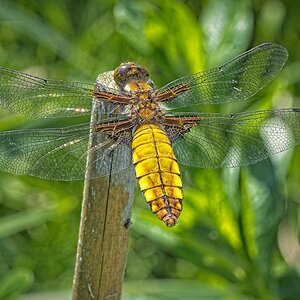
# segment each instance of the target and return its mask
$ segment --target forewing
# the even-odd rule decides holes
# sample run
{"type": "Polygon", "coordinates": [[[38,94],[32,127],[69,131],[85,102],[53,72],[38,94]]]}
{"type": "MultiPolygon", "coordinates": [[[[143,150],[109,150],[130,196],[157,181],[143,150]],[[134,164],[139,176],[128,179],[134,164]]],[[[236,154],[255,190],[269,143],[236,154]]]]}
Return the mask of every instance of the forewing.
{"type": "Polygon", "coordinates": [[[242,113],[231,115],[209,114],[200,114],[196,115],[199,119],[196,125],[189,129],[179,137],[173,133],[180,130],[170,126],[166,126],[166,130],[169,136],[174,136],[172,143],[175,155],[179,163],[190,166],[205,168],[236,167],[251,164],[292,147],[300,143],[300,108],[293,109],[284,109],[246,113],[242,113]]]}
{"type": "Polygon", "coordinates": [[[253,95],[270,83],[284,65],[288,57],[288,53],[286,49],[276,44],[266,43],[254,48],[238,56],[220,67],[197,73],[189,76],[183,77],[174,81],[159,89],[158,93],[160,94],[172,89],[181,85],[188,90],[172,100],[163,102],[164,109],[174,109],[182,107],[211,104],[215,104],[242,101],[253,95]]]}
{"type": "Polygon", "coordinates": [[[130,144],[126,144],[124,140],[113,138],[101,133],[94,132],[89,123],[62,128],[46,129],[14,130],[0,133],[0,169],[7,172],[38,177],[47,179],[62,180],[76,180],[85,178],[87,162],[87,156],[92,157],[91,162],[93,166],[97,166],[89,177],[92,178],[117,173],[127,168],[131,165],[131,157],[130,144]],[[89,134],[100,142],[88,150],[89,134]]]}
{"type": "MultiPolygon", "coordinates": [[[[2,67],[0,67],[0,107],[22,115],[37,117],[53,117],[57,118],[64,117],[73,117],[91,113],[94,85],[77,82],[73,82],[54,80],[47,80],[24,73],[2,67]]],[[[100,83],[98,83],[98,90],[119,94],[118,90],[100,83]]],[[[110,76],[104,75],[101,77],[104,81],[102,82],[109,84],[110,76]]]]}

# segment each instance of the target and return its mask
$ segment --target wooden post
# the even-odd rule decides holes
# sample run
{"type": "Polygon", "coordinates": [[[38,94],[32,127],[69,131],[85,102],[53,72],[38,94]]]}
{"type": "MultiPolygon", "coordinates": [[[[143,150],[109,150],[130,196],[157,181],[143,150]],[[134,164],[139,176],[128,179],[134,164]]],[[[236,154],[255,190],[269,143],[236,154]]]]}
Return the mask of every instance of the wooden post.
{"type": "MultiPolygon", "coordinates": [[[[135,179],[131,169],[115,175],[86,180],[84,189],[80,228],[74,279],[72,300],[107,299],[112,300],[121,299],[121,293],[127,253],[130,221],[132,207],[135,179]]],[[[87,167],[87,179],[96,167],[92,165],[93,158],[89,156],[87,167]]],[[[92,113],[92,123],[94,118],[99,119],[99,115],[96,110],[96,114],[92,113]]],[[[90,137],[90,147],[94,146],[95,140],[90,137]]]]}

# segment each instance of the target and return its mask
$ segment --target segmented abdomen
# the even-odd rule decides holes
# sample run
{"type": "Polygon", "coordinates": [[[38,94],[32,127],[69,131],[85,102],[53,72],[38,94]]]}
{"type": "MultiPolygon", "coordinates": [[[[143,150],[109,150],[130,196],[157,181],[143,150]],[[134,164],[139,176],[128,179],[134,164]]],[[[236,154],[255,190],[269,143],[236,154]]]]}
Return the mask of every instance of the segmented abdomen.
{"type": "Polygon", "coordinates": [[[174,225],[180,214],[182,209],[182,203],[183,197],[181,176],[177,162],[169,139],[160,126],[153,124],[146,124],[141,126],[135,131],[132,144],[133,156],[133,161],[135,168],[136,176],[139,182],[140,188],[153,213],[160,219],[168,226],[174,225]]]}

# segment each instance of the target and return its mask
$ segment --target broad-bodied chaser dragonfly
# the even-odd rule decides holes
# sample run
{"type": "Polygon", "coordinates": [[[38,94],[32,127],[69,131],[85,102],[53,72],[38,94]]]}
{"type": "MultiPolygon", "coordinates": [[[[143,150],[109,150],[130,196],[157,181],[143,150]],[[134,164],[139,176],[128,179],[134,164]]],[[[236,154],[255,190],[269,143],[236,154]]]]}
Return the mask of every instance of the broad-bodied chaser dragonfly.
{"type": "Polygon", "coordinates": [[[166,225],[171,226],[175,224],[181,212],[183,196],[182,181],[178,164],[203,168],[237,167],[257,162],[300,143],[300,108],[278,109],[265,111],[245,112],[227,115],[211,113],[171,113],[174,109],[224,103],[243,101],[255,94],[269,83],[276,76],[287,60],[288,54],[286,49],[276,44],[264,43],[240,55],[219,67],[177,79],[161,88],[156,88],[145,68],[132,62],[122,64],[113,71],[104,73],[99,76],[95,85],[61,81],[47,80],[5,68],[0,68],[0,107],[22,115],[50,118],[73,117],[91,113],[93,105],[101,112],[102,107],[109,107],[101,117],[100,121],[60,128],[16,130],[0,132],[0,169],[8,172],[58,180],[73,180],[84,179],[88,152],[93,154],[93,164],[97,166],[92,178],[117,173],[134,166],[140,188],[150,208],[166,225]],[[88,138],[94,138],[99,142],[88,150],[88,138]]]}

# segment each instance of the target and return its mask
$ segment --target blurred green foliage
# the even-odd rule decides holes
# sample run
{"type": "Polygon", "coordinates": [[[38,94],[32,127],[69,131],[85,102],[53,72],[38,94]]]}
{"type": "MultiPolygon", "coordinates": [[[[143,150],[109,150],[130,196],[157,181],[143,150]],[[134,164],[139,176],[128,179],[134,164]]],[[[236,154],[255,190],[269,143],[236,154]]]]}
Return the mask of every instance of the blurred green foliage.
{"type": "MultiPolygon", "coordinates": [[[[286,67],[273,83],[248,102],[205,109],[227,112],[264,109],[275,107],[300,107],[300,39],[299,6],[297,1],[286,0],[250,1],[219,0],[201,1],[190,0],[106,1],[97,0],[79,1],[2,0],[0,8],[0,65],[47,78],[89,82],[93,82],[98,73],[113,69],[123,61],[137,61],[148,68],[158,86],[184,75],[215,66],[262,42],[276,42],[289,49],[290,57],[286,67]]],[[[299,231],[300,161],[300,146],[261,163],[244,168],[217,170],[183,169],[185,199],[184,210],[177,228],[167,228],[149,212],[138,189],[136,193],[124,289],[124,299],[272,299],[295,300],[300,298],[299,276],[300,250],[298,238],[299,231]]],[[[0,299],[16,299],[23,293],[32,293],[26,299],[59,299],[57,291],[71,288],[77,241],[83,183],[62,183],[1,173],[0,178],[0,299]]],[[[0,130],[31,125],[33,121],[0,111],[0,130]]]]}

